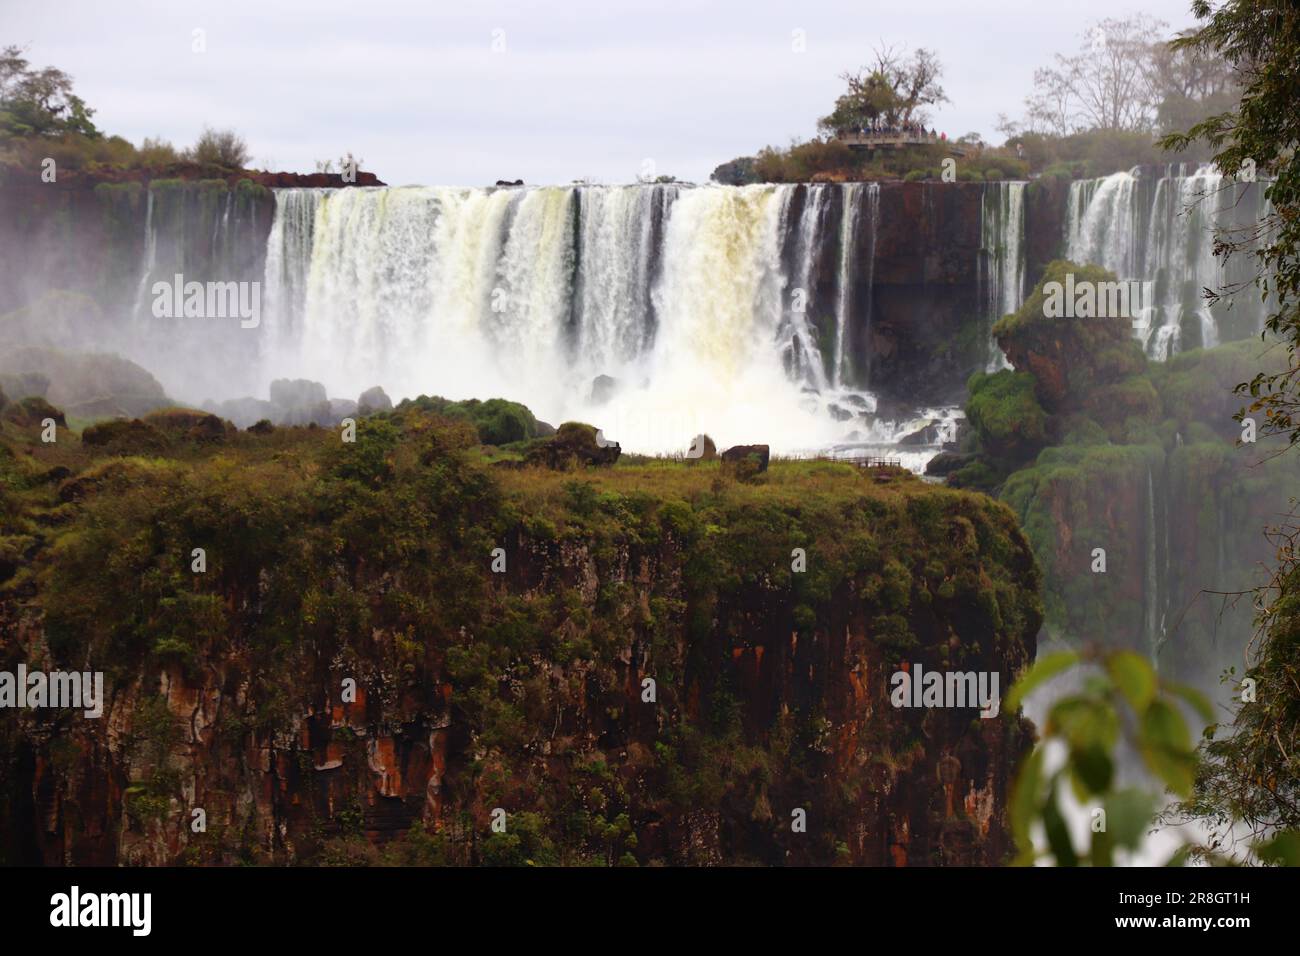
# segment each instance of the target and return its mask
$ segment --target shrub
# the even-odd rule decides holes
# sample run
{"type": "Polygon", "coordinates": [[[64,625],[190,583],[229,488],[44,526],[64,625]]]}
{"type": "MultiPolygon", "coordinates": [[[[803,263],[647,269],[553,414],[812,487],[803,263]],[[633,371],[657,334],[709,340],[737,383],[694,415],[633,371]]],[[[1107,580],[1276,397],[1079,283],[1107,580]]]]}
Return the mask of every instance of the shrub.
{"type": "Polygon", "coordinates": [[[232,169],[243,169],[249,158],[249,152],[244,139],[232,130],[215,130],[211,128],[205,128],[195,145],[184,153],[182,158],[199,164],[214,165],[232,169]]]}

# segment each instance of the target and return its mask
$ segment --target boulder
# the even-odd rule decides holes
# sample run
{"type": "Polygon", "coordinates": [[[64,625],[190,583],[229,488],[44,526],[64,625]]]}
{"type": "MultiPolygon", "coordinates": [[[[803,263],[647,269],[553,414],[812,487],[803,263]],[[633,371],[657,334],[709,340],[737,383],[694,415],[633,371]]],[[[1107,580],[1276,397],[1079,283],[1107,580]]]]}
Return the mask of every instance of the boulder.
{"type": "Polygon", "coordinates": [[[357,412],[362,415],[370,414],[376,412],[384,412],[392,410],[394,404],[381,386],[375,386],[363,392],[357,401],[357,412]]]}
{"type": "Polygon", "coordinates": [[[717,459],[717,451],[715,442],[706,434],[701,434],[693,438],[685,456],[688,461],[712,461],[717,459]]]}
{"type": "Polygon", "coordinates": [[[610,376],[602,374],[597,376],[593,380],[589,399],[595,404],[599,405],[608,402],[618,390],[618,381],[610,376]]]}
{"type": "Polygon", "coordinates": [[[525,462],[531,465],[539,465],[555,470],[566,470],[579,467],[612,465],[620,457],[621,449],[618,444],[605,441],[598,430],[586,423],[566,422],[560,426],[552,438],[537,441],[526,453],[525,462]]]}
{"type": "Polygon", "coordinates": [[[308,407],[328,402],[327,394],[323,384],[305,379],[277,379],[270,384],[270,400],[273,405],[283,408],[295,408],[308,407]]]}
{"type": "Polygon", "coordinates": [[[925,471],[925,475],[945,477],[962,468],[976,460],[978,456],[968,453],[958,453],[945,451],[937,455],[928,462],[925,471]]]}
{"type": "Polygon", "coordinates": [[[6,376],[6,382],[25,379],[28,390],[37,385],[40,377],[49,384],[41,397],[81,417],[94,417],[103,409],[105,414],[125,414],[133,418],[172,404],[159,382],[147,371],[135,363],[114,354],[69,352],[40,347],[22,347],[13,349],[0,349],[0,373],[6,376]]]}
{"type": "Polygon", "coordinates": [[[897,443],[900,446],[907,447],[948,444],[954,442],[957,436],[957,425],[955,420],[950,424],[945,424],[944,420],[938,419],[932,419],[928,424],[913,432],[900,438],[897,443]]]}
{"type": "Polygon", "coordinates": [[[299,425],[329,423],[332,418],[330,403],[324,387],[321,383],[303,379],[281,379],[271,382],[270,401],[273,411],[271,418],[277,425],[299,425]]]}
{"type": "Polygon", "coordinates": [[[746,445],[732,446],[722,453],[721,459],[725,463],[735,465],[745,462],[752,462],[756,467],[756,473],[766,472],[769,464],[770,452],[768,445],[746,445]]]}
{"type": "Polygon", "coordinates": [[[331,417],[330,424],[336,424],[340,422],[345,418],[357,415],[359,411],[358,403],[348,399],[330,399],[329,402],[331,417]]]}

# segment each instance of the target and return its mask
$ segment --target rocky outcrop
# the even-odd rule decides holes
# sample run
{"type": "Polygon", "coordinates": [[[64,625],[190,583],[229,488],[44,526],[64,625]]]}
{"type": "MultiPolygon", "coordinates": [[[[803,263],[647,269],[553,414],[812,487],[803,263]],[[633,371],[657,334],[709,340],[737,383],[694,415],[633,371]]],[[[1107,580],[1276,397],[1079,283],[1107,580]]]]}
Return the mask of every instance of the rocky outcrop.
{"type": "Polygon", "coordinates": [[[300,425],[313,423],[321,424],[332,422],[334,415],[323,384],[303,379],[280,379],[272,382],[270,388],[270,403],[273,410],[272,420],[278,424],[300,425]]]}
{"type": "Polygon", "coordinates": [[[375,386],[361,393],[357,401],[357,408],[360,414],[367,414],[378,412],[392,411],[393,403],[382,387],[375,386]]]}
{"type": "Polygon", "coordinates": [[[156,379],[139,365],[113,354],[71,352],[41,347],[12,347],[0,352],[0,373],[17,393],[38,394],[77,418],[90,419],[140,415],[172,404],[156,379]],[[34,390],[42,381],[46,384],[39,392],[34,390]]]}
{"type": "Polygon", "coordinates": [[[753,473],[761,473],[767,470],[769,462],[770,450],[768,445],[733,445],[722,453],[721,458],[724,464],[735,466],[747,464],[753,473]]]}

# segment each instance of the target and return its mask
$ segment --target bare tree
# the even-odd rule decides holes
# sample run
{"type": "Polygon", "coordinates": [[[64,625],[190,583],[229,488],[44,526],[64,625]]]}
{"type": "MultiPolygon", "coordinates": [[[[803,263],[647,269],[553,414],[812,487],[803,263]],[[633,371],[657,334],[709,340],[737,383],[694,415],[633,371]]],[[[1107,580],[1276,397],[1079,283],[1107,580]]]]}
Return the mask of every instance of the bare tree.
{"type": "Polygon", "coordinates": [[[1035,91],[1026,101],[1029,127],[1037,131],[1065,134],[1088,129],[1153,131],[1161,99],[1153,67],[1157,48],[1163,47],[1163,36],[1168,24],[1145,15],[1122,18],[1105,18],[1085,30],[1082,49],[1073,55],[1056,54],[1055,65],[1035,71],[1035,91]]]}

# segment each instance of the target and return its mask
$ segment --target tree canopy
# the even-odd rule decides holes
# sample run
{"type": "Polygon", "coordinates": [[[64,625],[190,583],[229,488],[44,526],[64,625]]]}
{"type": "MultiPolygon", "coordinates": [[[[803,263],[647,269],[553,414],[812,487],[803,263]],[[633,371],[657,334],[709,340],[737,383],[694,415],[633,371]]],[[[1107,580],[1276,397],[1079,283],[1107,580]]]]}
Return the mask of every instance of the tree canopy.
{"type": "Polygon", "coordinates": [[[95,111],[87,107],[84,101],[73,93],[73,79],[68,74],[53,67],[34,68],[26,58],[24,48],[11,44],[0,50],[0,136],[60,136],[67,133],[79,134],[93,139],[101,136],[91,119],[95,111]]]}
{"type": "Polygon", "coordinates": [[[847,86],[846,92],[838,98],[833,112],[819,121],[819,126],[823,131],[832,133],[848,129],[857,129],[880,119],[890,126],[899,126],[909,123],[923,123],[929,118],[924,108],[948,100],[939,81],[942,74],[942,66],[935,53],[922,47],[906,55],[891,47],[880,46],[874,52],[874,62],[855,72],[841,75],[847,86]]]}

